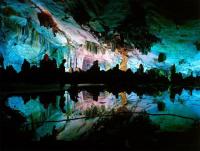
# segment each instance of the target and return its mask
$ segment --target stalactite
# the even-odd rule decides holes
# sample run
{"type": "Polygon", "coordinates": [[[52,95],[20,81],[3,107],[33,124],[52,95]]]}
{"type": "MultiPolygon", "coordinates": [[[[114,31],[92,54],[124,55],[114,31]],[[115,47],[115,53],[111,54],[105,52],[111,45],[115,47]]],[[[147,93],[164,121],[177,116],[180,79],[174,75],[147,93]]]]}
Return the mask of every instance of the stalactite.
{"type": "Polygon", "coordinates": [[[98,47],[96,43],[92,42],[86,41],[86,48],[87,50],[96,54],[98,53],[98,48],[96,47],[98,47]]]}
{"type": "Polygon", "coordinates": [[[43,41],[43,36],[42,38],[41,34],[39,34],[39,43],[41,48],[44,44],[43,41]]]}
{"type": "Polygon", "coordinates": [[[25,43],[27,39],[28,39],[30,34],[29,33],[29,29],[30,29],[28,24],[22,28],[24,28],[24,33],[23,38],[24,36],[23,42],[25,43]]]}
{"type": "Polygon", "coordinates": [[[18,25],[16,28],[17,38],[17,42],[20,41],[20,29],[18,25]]]}
{"type": "Polygon", "coordinates": [[[37,47],[39,44],[39,33],[37,32],[35,32],[35,36],[34,40],[37,47]]]}
{"type": "Polygon", "coordinates": [[[31,32],[30,45],[33,46],[34,40],[35,29],[33,28],[31,31],[31,32]]]}

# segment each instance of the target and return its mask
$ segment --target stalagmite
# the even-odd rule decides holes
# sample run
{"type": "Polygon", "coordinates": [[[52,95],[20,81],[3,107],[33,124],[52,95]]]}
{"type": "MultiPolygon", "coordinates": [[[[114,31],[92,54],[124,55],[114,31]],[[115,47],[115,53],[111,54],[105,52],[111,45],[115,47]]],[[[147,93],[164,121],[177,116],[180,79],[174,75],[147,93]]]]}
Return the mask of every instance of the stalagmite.
{"type": "Polygon", "coordinates": [[[122,61],[121,61],[119,69],[122,71],[127,71],[127,64],[128,60],[127,53],[125,49],[126,48],[122,48],[120,52],[120,53],[122,57],[122,61]]]}

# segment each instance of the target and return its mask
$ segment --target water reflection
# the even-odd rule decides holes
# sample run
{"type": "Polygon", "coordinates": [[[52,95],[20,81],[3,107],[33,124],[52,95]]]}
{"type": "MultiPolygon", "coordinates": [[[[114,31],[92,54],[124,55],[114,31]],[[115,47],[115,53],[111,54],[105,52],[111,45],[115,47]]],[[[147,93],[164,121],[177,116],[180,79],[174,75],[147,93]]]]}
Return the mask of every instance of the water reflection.
{"type": "Polygon", "coordinates": [[[122,106],[125,106],[127,103],[127,96],[126,92],[121,92],[120,91],[119,96],[121,96],[121,102],[122,106]]]}
{"type": "Polygon", "coordinates": [[[102,122],[102,119],[109,119],[114,115],[122,113],[125,113],[128,122],[132,120],[140,113],[146,113],[154,124],[159,125],[161,131],[183,131],[190,128],[195,122],[200,120],[200,90],[182,90],[173,88],[169,88],[169,90],[160,91],[153,94],[129,92],[122,91],[114,94],[107,91],[83,90],[72,88],[67,91],[36,94],[17,96],[9,96],[6,101],[6,106],[13,110],[17,110],[26,120],[23,126],[34,133],[34,140],[38,140],[43,139],[48,136],[54,136],[54,139],[61,140],[76,140],[93,131],[95,126],[102,122]],[[173,94],[170,92],[173,91],[173,94]]]}

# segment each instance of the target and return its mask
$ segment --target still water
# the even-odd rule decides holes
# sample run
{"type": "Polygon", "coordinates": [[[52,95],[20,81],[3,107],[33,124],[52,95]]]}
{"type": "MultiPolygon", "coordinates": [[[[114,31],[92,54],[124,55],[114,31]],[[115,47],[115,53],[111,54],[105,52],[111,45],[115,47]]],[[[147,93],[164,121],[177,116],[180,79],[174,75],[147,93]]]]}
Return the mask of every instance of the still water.
{"type": "MultiPolygon", "coordinates": [[[[187,132],[189,132],[193,137],[192,132],[199,132],[200,124],[200,89],[187,90],[183,89],[180,94],[174,94],[173,99],[168,89],[166,90],[157,92],[156,94],[138,94],[135,92],[130,92],[128,93],[124,91],[113,94],[112,92],[104,91],[95,91],[89,92],[85,90],[70,90],[59,92],[44,93],[20,95],[9,96],[5,98],[2,112],[15,111],[24,119],[17,125],[19,131],[24,134],[28,133],[28,140],[39,142],[45,140],[66,141],[93,140],[100,141],[105,140],[105,137],[109,138],[119,137],[124,139],[126,146],[130,147],[132,143],[131,142],[133,136],[141,137],[141,135],[146,137],[152,141],[159,141],[158,133],[166,134],[170,133],[181,134],[187,132]]],[[[195,140],[197,146],[199,140],[195,140]]],[[[183,135],[183,137],[188,137],[188,135],[183,135]]],[[[142,137],[140,141],[143,141],[144,137],[142,137]]]]}

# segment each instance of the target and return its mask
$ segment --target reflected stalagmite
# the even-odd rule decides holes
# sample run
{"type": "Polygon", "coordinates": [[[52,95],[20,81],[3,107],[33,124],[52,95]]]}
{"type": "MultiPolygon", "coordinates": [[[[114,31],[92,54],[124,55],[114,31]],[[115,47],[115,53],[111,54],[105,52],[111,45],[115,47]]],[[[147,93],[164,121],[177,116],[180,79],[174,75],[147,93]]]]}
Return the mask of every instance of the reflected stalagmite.
{"type": "Polygon", "coordinates": [[[122,106],[125,106],[127,103],[127,99],[126,92],[120,92],[119,95],[121,98],[121,102],[122,106]]]}

